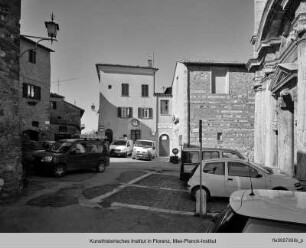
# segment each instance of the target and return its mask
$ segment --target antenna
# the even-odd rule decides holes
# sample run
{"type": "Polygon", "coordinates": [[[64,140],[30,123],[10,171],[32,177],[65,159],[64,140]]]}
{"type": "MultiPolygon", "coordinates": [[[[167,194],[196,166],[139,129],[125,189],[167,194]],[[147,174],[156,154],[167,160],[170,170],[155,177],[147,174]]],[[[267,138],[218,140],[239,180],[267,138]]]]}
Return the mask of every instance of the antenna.
{"type": "MultiPolygon", "coordinates": [[[[251,193],[248,195],[253,196],[256,194],[254,194],[252,182],[250,170],[250,165],[249,167],[249,175],[251,187],[251,193]]],[[[248,166],[249,164],[249,158],[248,160],[248,166]]]]}

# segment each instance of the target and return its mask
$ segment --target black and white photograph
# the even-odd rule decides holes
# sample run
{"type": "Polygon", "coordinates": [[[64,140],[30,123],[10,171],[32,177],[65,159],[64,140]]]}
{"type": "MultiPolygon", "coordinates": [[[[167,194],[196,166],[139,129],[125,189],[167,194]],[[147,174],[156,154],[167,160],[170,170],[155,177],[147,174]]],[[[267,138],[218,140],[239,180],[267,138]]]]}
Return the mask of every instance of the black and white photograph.
{"type": "Polygon", "coordinates": [[[147,248],[212,247],[216,248],[247,247],[304,247],[306,242],[306,0],[36,0],[0,0],[0,246],[7,248],[110,248],[147,248]]]}

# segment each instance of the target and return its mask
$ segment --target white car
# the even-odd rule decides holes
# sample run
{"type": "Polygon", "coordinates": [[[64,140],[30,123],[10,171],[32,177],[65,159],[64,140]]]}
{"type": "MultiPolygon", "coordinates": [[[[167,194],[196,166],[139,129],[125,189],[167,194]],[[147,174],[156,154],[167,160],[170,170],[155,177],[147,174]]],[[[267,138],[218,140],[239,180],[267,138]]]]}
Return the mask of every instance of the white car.
{"type": "MultiPolygon", "coordinates": [[[[207,197],[229,197],[234,191],[246,189],[251,189],[251,184],[254,189],[263,189],[286,190],[296,191],[297,190],[303,190],[301,183],[297,180],[285,174],[275,174],[271,171],[269,171],[260,166],[250,162],[238,159],[220,158],[222,159],[215,159],[202,161],[202,188],[206,191],[207,197]]],[[[192,197],[194,198],[196,193],[200,188],[200,166],[198,166],[193,175],[189,180],[187,186],[192,197]]]]}
{"type": "Polygon", "coordinates": [[[137,140],[134,145],[132,155],[132,159],[142,159],[151,160],[157,156],[156,151],[155,141],[149,140],[137,140]]]}
{"type": "Polygon", "coordinates": [[[132,154],[133,145],[133,141],[131,140],[120,139],[118,140],[114,140],[110,146],[110,155],[113,156],[121,156],[126,157],[132,154]]]}
{"type": "MultiPolygon", "coordinates": [[[[258,189],[256,190],[243,190],[234,192],[230,197],[230,202],[227,208],[218,218],[215,226],[207,232],[228,233],[306,233],[306,205],[305,207],[306,192],[281,191],[258,189]]],[[[303,242],[299,238],[299,243],[303,242]]],[[[289,242],[293,242],[290,239],[289,242]]]]}

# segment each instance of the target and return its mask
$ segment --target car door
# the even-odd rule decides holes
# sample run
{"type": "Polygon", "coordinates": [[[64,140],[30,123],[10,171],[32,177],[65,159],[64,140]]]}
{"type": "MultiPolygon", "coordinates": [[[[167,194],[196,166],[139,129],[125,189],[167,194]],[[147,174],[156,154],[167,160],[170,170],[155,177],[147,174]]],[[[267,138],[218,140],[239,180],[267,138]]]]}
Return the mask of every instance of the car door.
{"type": "Polygon", "coordinates": [[[67,158],[67,169],[70,170],[74,170],[83,169],[86,162],[86,151],[84,146],[80,143],[75,143],[71,148],[67,158]]]}
{"type": "Polygon", "coordinates": [[[259,173],[258,172],[257,170],[246,163],[241,162],[237,161],[228,161],[227,163],[227,167],[225,175],[225,184],[226,192],[227,196],[229,196],[235,191],[245,189],[251,189],[251,182],[254,189],[256,188],[261,189],[262,189],[266,188],[266,184],[265,177],[259,173]]]}
{"type": "Polygon", "coordinates": [[[225,196],[226,192],[225,191],[225,162],[219,161],[215,161],[217,162],[208,162],[204,164],[203,168],[202,181],[202,185],[206,187],[209,191],[212,197],[213,196],[217,196],[221,197],[225,196]]]}

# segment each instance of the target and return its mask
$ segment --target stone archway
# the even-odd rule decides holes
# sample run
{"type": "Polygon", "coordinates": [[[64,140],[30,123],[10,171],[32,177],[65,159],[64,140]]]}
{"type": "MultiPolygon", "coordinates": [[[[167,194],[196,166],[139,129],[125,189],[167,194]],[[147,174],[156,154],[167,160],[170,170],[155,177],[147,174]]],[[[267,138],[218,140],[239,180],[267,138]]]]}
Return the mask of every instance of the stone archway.
{"type": "Polygon", "coordinates": [[[164,156],[169,156],[170,154],[170,139],[168,135],[166,134],[162,134],[159,138],[159,156],[163,157],[164,156]]]}

